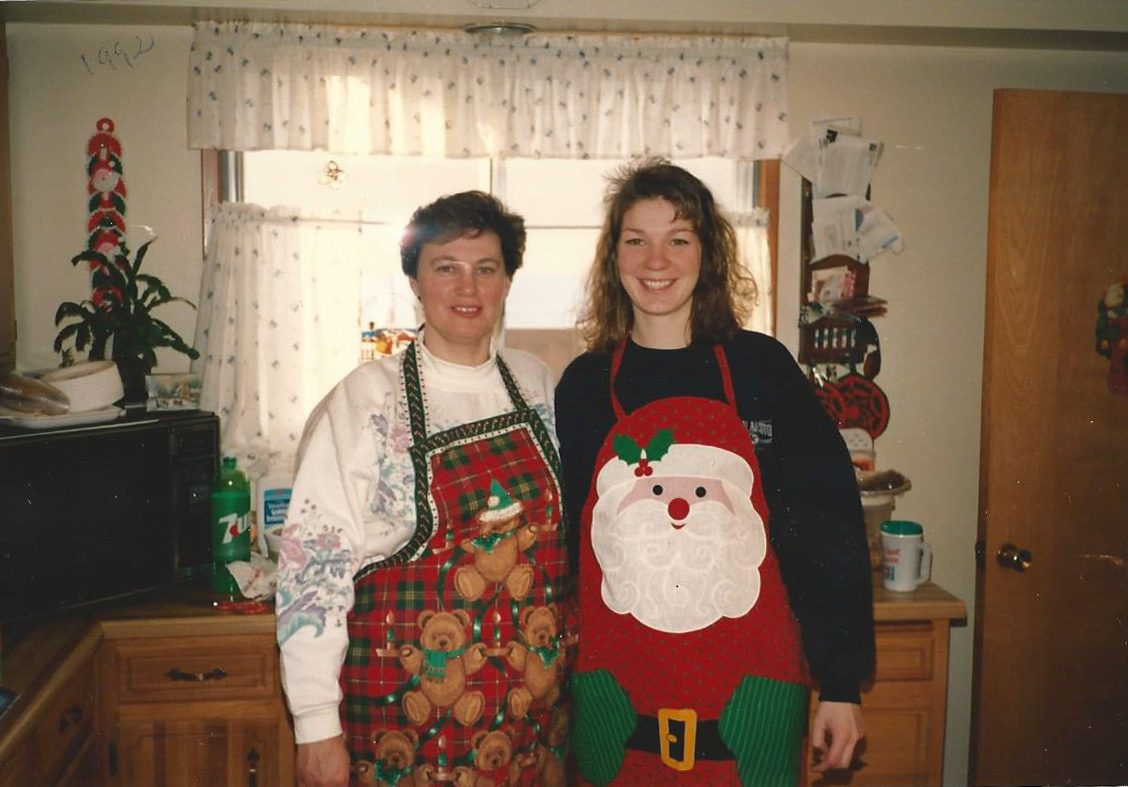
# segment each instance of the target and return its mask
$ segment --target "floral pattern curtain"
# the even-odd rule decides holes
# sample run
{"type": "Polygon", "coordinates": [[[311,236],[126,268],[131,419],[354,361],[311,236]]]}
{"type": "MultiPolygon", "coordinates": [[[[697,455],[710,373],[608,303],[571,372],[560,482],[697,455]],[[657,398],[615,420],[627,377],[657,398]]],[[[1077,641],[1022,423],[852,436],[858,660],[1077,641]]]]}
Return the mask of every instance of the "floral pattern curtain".
{"type": "Polygon", "coordinates": [[[269,209],[242,203],[222,203],[213,211],[201,285],[195,345],[203,354],[192,366],[202,377],[201,407],[221,415],[223,449],[233,451],[252,479],[268,472],[290,472],[307,413],[332,386],[359,362],[357,295],[362,261],[360,224],[356,216],[314,215],[305,211],[281,208],[269,209]]]}
{"type": "Polygon", "coordinates": [[[593,158],[659,154],[674,157],[716,156],[747,159],[778,158],[787,142],[787,39],[740,36],[695,36],[534,34],[515,40],[480,39],[464,32],[233,22],[197,22],[190,58],[188,116],[190,147],[236,150],[291,149],[363,154],[593,158]]]}

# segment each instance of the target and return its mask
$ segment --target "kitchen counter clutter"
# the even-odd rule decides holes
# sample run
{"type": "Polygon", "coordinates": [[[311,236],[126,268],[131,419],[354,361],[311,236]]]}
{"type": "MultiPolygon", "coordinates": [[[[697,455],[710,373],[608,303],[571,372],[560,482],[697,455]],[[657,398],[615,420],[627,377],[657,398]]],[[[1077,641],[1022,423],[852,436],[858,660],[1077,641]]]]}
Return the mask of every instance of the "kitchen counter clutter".
{"type": "MultiPolygon", "coordinates": [[[[218,612],[211,604],[206,583],[195,582],[24,623],[4,625],[1,684],[19,695],[0,719],[0,787],[23,787],[29,784],[74,787],[177,787],[181,785],[288,785],[293,783],[293,736],[280,687],[273,615],[218,612]]],[[[863,694],[868,733],[859,770],[809,778],[812,785],[867,784],[934,785],[941,783],[946,702],[949,625],[966,617],[965,603],[930,582],[911,593],[892,593],[877,585],[874,590],[877,646],[877,680],[863,694]]]]}

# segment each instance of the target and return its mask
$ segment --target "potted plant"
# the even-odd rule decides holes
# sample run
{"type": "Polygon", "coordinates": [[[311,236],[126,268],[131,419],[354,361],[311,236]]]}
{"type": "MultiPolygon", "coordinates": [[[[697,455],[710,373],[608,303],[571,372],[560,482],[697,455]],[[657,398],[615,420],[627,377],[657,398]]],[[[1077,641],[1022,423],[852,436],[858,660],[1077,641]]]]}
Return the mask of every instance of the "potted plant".
{"type": "Polygon", "coordinates": [[[192,302],[173,295],[159,278],[139,271],[153,238],[141,245],[131,261],[124,241],[114,247],[112,257],[93,249],[82,251],[71,259],[72,266],[84,260],[92,270],[92,293],[90,298],[78,303],[68,301],[60,304],[55,316],[55,326],[65,323],[54,341],[54,350],[65,354],[64,345],[73,339],[74,349],[81,351],[89,346],[88,358],[93,360],[105,359],[107,346],[112,338],[112,358],[117,364],[122,378],[126,403],[146,400],[145,377],[157,363],[156,348],[167,347],[185,354],[193,360],[199,357],[198,351],[187,344],[175,330],[152,314],[155,308],[178,300],[196,309],[192,302]]]}

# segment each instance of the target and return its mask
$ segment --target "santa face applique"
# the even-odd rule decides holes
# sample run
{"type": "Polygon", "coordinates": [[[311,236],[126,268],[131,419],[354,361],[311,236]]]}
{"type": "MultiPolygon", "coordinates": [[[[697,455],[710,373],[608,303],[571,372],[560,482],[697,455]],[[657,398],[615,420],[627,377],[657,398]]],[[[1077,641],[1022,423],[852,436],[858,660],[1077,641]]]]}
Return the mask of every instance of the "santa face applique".
{"type": "Polygon", "coordinates": [[[709,445],[673,445],[659,458],[643,457],[652,473],[637,474],[629,461],[615,457],[602,468],[597,483],[599,497],[592,514],[591,542],[603,574],[601,592],[605,604],[615,613],[630,614],[648,628],[667,633],[683,633],[704,629],[723,617],[739,618],[751,611],[760,593],[759,567],[765,556],[767,544],[764,522],[751,503],[752,470],[740,456],[709,445]]]}

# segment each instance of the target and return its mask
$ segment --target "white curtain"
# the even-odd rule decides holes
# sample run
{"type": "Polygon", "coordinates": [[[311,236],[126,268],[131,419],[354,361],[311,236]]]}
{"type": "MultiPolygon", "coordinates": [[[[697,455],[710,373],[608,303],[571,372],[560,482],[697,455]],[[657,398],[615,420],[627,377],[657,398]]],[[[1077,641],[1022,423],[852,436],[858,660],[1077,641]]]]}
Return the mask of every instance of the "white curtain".
{"type": "Polygon", "coordinates": [[[201,407],[221,415],[223,449],[233,451],[252,479],[268,472],[289,472],[307,414],[327,390],[359,362],[358,297],[362,256],[360,224],[356,216],[315,215],[295,209],[266,209],[250,204],[224,202],[213,211],[202,280],[195,345],[203,353],[192,367],[202,375],[201,407]]]}
{"type": "Polygon", "coordinates": [[[745,266],[755,281],[758,289],[758,299],[746,323],[745,327],[768,334],[774,334],[774,323],[772,306],[775,287],[772,272],[768,233],[769,212],[762,209],[756,209],[751,212],[732,216],[732,221],[737,234],[740,250],[745,266]]]}
{"type": "Polygon", "coordinates": [[[190,58],[188,110],[189,146],[233,150],[292,149],[364,154],[578,158],[628,157],[645,154],[678,157],[715,156],[748,159],[778,158],[787,142],[787,39],[740,36],[697,36],[533,34],[516,40],[482,40],[463,32],[238,22],[197,22],[190,58]]]}

